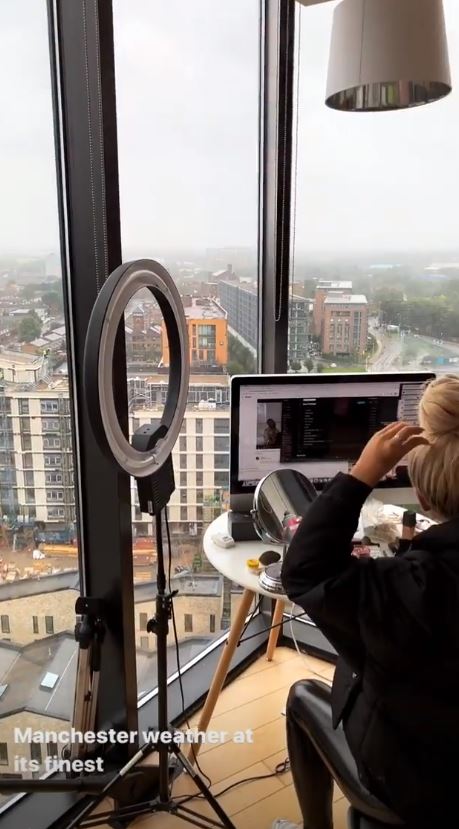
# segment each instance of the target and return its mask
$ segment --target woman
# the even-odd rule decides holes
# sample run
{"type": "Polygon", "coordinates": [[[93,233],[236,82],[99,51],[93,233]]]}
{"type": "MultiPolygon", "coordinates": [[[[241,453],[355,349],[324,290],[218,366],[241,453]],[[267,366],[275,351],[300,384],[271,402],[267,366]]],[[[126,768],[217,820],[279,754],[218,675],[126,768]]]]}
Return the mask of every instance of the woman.
{"type": "MultiPolygon", "coordinates": [[[[420,404],[420,427],[399,423],[389,425],[371,439],[349,475],[340,474],[310,507],[289,547],[283,566],[283,583],[289,598],[305,609],[337,651],[339,658],[332,691],[323,683],[311,680],[296,683],[290,691],[287,708],[287,733],[290,762],[305,829],[332,829],[333,777],[348,798],[362,812],[388,823],[402,823],[414,829],[458,826],[456,794],[459,747],[459,378],[447,376],[430,383],[420,404]],[[378,482],[409,453],[410,476],[421,505],[439,524],[416,536],[408,550],[394,558],[359,560],[350,555],[352,539],[364,502],[378,482]]],[[[288,821],[276,821],[274,827],[293,827],[288,821]]]]}
{"type": "Polygon", "coordinates": [[[266,426],[264,430],[264,442],[266,448],[278,448],[280,444],[280,438],[281,434],[276,425],[275,421],[270,417],[266,422],[266,426]]]}

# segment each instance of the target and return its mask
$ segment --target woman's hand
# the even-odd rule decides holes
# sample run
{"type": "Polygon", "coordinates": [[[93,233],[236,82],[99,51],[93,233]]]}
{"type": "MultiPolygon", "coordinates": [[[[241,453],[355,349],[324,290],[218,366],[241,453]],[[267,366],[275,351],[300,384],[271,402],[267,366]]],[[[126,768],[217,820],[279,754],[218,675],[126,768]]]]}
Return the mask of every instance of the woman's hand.
{"type": "Polygon", "coordinates": [[[357,462],[351,471],[351,475],[373,488],[411,451],[415,448],[422,445],[429,445],[429,441],[424,437],[422,428],[403,422],[397,422],[389,425],[378,432],[370,439],[357,462]]]}

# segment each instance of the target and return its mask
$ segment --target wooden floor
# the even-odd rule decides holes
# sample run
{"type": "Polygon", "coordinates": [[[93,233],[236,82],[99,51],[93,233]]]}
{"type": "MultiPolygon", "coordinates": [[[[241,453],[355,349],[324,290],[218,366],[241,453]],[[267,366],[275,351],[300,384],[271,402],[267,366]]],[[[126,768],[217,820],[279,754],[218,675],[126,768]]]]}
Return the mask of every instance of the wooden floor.
{"type": "MultiPolygon", "coordinates": [[[[238,780],[271,773],[277,764],[286,758],[285,718],[282,714],[289,687],[298,679],[313,677],[332,681],[334,667],[310,656],[299,656],[296,651],[284,648],[277,648],[273,662],[268,663],[265,657],[260,659],[223,691],[219,699],[210,727],[214,731],[227,731],[231,736],[235,731],[253,729],[253,742],[242,745],[233,742],[232,736],[224,744],[203,746],[199,755],[201,769],[212,779],[212,789],[216,794],[238,780]]],[[[300,823],[300,815],[290,773],[275,778],[243,784],[219,798],[219,802],[231,817],[237,829],[269,829],[273,820],[279,816],[300,823]]],[[[138,829],[184,829],[188,824],[177,818],[162,814],[140,818],[131,825],[138,829]]],[[[347,801],[335,786],[334,829],[346,829],[347,801]]],[[[194,785],[189,777],[182,775],[174,785],[174,796],[193,793],[194,785]]],[[[214,816],[207,804],[193,799],[188,806],[209,816],[214,816]]],[[[196,715],[191,721],[191,725],[197,725],[196,715]]]]}

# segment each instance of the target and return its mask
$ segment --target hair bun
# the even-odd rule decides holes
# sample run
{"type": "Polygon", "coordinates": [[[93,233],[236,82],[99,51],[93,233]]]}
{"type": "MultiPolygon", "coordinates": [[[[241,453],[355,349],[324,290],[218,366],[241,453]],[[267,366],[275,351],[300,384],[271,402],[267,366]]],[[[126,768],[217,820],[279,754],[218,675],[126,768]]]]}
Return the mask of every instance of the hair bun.
{"type": "Polygon", "coordinates": [[[420,404],[420,424],[424,429],[427,436],[436,439],[454,435],[459,437],[459,377],[451,375],[446,375],[431,382],[425,391],[420,404]]]}

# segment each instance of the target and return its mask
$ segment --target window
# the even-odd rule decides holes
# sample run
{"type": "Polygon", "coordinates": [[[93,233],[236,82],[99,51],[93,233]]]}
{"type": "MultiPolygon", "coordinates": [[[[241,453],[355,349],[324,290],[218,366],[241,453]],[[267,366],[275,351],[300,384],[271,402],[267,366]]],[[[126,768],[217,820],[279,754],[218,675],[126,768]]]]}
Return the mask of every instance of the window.
{"type": "Polygon", "coordinates": [[[31,488],[27,488],[26,490],[25,488],[25,500],[26,504],[34,504],[35,502],[35,489],[31,488]]]}
{"type": "Polygon", "coordinates": [[[62,454],[58,454],[46,453],[44,456],[44,467],[58,467],[62,466],[62,454]]]}
{"type": "Polygon", "coordinates": [[[140,646],[142,650],[148,650],[149,648],[149,640],[148,636],[141,636],[140,639],[140,646]]]}
{"type": "MultiPolygon", "coordinates": [[[[186,417],[173,455],[177,488],[170,502],[169,517],[174,544],[174,565],[186,567],[202,553],[202,533],[213,511],[200,504],[196,513],[196,490],[213,493],[214,454],[212,438],[216,419],[229,419],[230,373],[255,371],[257,311],[258,209],[259,46],[260,40],[259,0],[234,0],[230,5],[222,3],[216,15],[213,0],[197,0],[192,7],[179,0],[160,0],[156,4],[143,3],[136,9],[136,27],[132,31],[132,14],[122,0],[113,0],[116,74],[121,224],[123,254],[150,245],[153,237],[171,251],[166,261],[183,301],[188,324],[189,357],[192,363],[186,417]],[[229,304],[225,305],[223,285],[247,286],[253,300],[239,328],[236,319],[229,323],[229,304]],[[188,71],[178,77],[171,53],[164,54],[164,43],[173,43],[188,71]],[[160,210],[150,194],[159,190],[168,194],[160,210]],[[192,219],[186,207],[190,192],[199,194],[193,200],[192,219]],[[231,57],[234,42],[238,42],[238,62],[231,57]],[[165,174],[168,164],[176,171],[172,181],[165,174]],[[221,91],[231,89],[230,99],[223,103],[221,91]],[[146,56],[140,71],[138,53],[146,56]],[[144,47],[145,38],[159,49],[144,47]],[[170,117],[178,129],[169,129],[170,117]],[[146,141],[145,130],[155,133],[146,141]],[[181,251],[192,250],[185,260],[181,251]],[[132,104],[142,99],[142,109],[132,104]],[[158,110],[166,118],[158,120],[158,110]],[[247,340],[254,334],[254,345],[247,340]]],[[[161,415],[168,378],[169,362],[168,345],[159,338],[158,350],[149,365],[142,403],[130,405],[131,418],[150,418],[150,408],[161,415]]],[[[125,315],[128,384],[132,390],[143,375],[129,343],[137,330],[137,338],[145,342],[145,322],[161,327],[161,316],[149,297],[140,296],[140,291],[125,315]]],[[[207,614],[193,612],[193,596],[189,600],[196,646],[204,651],[209,639],[208,615],[219,610],[223,596],[212,596],[207,614]]],[[[196,571],[197,589],[204,574],[196,571]]],[[[133,508],[132,515],[136,531],[138,525],[133,508]]],[[[189,643],[184,650],[184,657],[190,653],[189,643]]],[[[140,548],[138,535],[133,544],[140,548]]]]}
{"type": "Polygon", "coordinates": [[[39,633],[39,627],[38,616],[32,616],[32,627],[34,635],[39,633]]]}
{"type": "Polygon", "coordinates": [[[55,741],[51,741],[47,743],[47,756],[50,757],[58,757],[58,745],[55,741]]]}
{"type": "Polygon", "coordinates": [[[215,614],[211,614],[209,618],[209,632],[211,633],[215,633],[216,627],[215,628],[215,623],[216,619],[215,614]]]}
{"type": "Polygon", "coordinates": [[[45,628],[46,634],[50,635],[54,634],[54,617],[52,616],[45,616],[45,628]]]}
{"type": "Polygon", "coordinates": [[[148,618],[148,614],[143,612],[139,614],[139,629],[142,631],[146,631],[147,629],[148,618]]]}
{"type": "Polygon", "coordinates": [[[198,504],[202,504],[203,502],[203,490],[201,489],[197,489],[196,492],[196,501],[198,504]]]}
{"type": "Polygon", "coordinates": [[[31,436],[32,435],[28,434],[21,433],[21,447],[23,452],[30,452],[32,448],[32,441],[31,436]]]}
{"type": "Polygon", "coordinates": [[[214,446],[215,452],[225,452],[229,451],[229,436],[223,437],[216,436],[214,439],[214,446]]]}
{"type": "Polygon", "coordinates": [[[4,633],[10,633],[10,625],[9,616],[7,615],[1,615],[1,632],[4,633]]]}
{"type": "Polygon", "coordinates": [[[58,431],[59,429],[59,420],[55,419],[43,419],[42,422],[42,429],[44,432],[51,431],[58,431]]]}
{"type": "Polygon", "coordinates": [[[34,487],[34,472],[32,471],[24,471],[24,485],[27,487],[34,487]]]}
{"type": "Polygon", "coordinates": [[[214,459],[215,469],[229,469],[229,454],[215,454],[214,459]]]}
{"type": "Polygon", "coordinates": [[[214,478],[215,486],[218,487],[229,488],[229,471],[225,472],[217,471],[214,474],[214,478]]]}
{"type": "Polygon", "coordinates": [[[38,762],[41,766],[42,762],[42,747],[40,743],[30,742],[30,750],[31,760],[38,762]]]}
{"type": "Polygon", "coordinates": [[[184,630],[189,633],[193,632],[193,618],[192,614],[184,614],[184,630]]]}
{"type": "Polygon", "coordinates": [[[58,490],[50,489],[46,491],[46,497],[47,501],[63,501],[64,499],[64,494],[63,490],[58,490]]]}
{"type": "Polygon", "coordinates": [[[59,409],[59,400],[41,400],[41,413],[44,414],[54,413],[58,413],[59,409]]]}
{"type": "Polygon", "coordinates": [[[229,422],[229,418],[216,418],[214,422],[214,432],[217,434],[229,434],[230,423],[229,422]]]}
{"type": "Polygon", "coordinates": [[[33,455],[24,453],[22,457],[22,468],[25,469],[32,469],[33,467],[33,455]]]}
{"type": "Polygon", "coordinates": [[[45,475],[45,483],[48,484],[62,484],[63,480],[63,478],[62,473],[52,472],[46,472],[45,475]]]}
{"type": "Polygon", "coordinates": [[[4,766],[9,764],[8,753],[8,744],[4,742],[0,742],[0,765],[4,766]]]}
{"type": "Polygon", "coordinates": [[[61,447],[61,441],[59,437],[55,437],[43,436],[43,449],[55,449],[61,447]]]}
{"type": "Polygon", "coordinates": [[[26,434],[30,433],[31,431],[31,423],[30,418],[26,417],[21,417],[20,420],[20,427],[21,433],[26,434]]]}
{"type": "MultiPolygon", "coordinates": [[[[456,87],[437,107],[421,106],[380,120],[380,113],[366,113],[364,126],[358,117],[346,116],[324,106],[324,91],[316,79],[326,78],[334,4],[326,3],[311,7],[297,6],[302,22],[299,27],[298,103],[293,133],[298,135],[293,186],[296,216],[292,230],[295,245],[290,302],[289,339],[289,367],[295,371],[323,371],[332,372],[425,370],[437,364],[439,373],[448,372],[448,362],[459,356],[459,347],[444,344],[456,340],[459,329],[459,265],[446,252],[456,249],[456,232],[449,203],[444,194],[459,180],[459,159],[451,131],[459,110],[459,91],[456,87]],[[446,135],[440,158],[435,149],[436,135],[446,135]],[[374,163],[376,158],[395,158],[390,167],[374,163]],[[411,217],[408,225],[399,219],[402,215],[411,217]],[[395,212],[390,208],[394,201],[399,205],[395,212]],[[331,237],[330,226],[337,228],[331,237]],[[321,258],[326,249],[326,262],[321,258]]],[[[452,0],[445,0],[444,5],[452,70],[456,69],[459,44],[459,6],[452,0]]]]}
{"type": "Polygon", "coordinates": [[[19,398],[18,401],[18,406],[19,414],[22,415],[29,415],[29,400],[27,399],[23,399],[19,398]]]}

